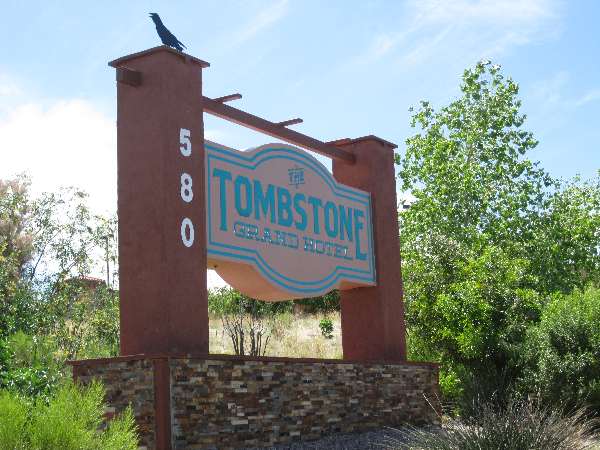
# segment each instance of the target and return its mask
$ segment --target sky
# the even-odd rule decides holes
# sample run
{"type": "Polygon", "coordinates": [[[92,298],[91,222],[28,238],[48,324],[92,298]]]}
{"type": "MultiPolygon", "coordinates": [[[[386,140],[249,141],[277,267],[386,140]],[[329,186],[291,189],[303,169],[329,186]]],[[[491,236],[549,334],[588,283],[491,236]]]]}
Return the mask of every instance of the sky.
{"type": "MultiPolygon", "coordinates": [[[[501,65],[504,73],[519,83],[526,124],[540,142],[530,156],[554,176],[567,179],[579,174],[585,179],[594,176],[600,167],[600,2],[593,0],[405,0],[278,0],[126,1],[83,2],[79,1],[3,1],[3,18],[0,30],[0,179],[27,172],[32,179],[33,192],[54,191],[60,186],[75,186],[89,192],[91,207],[104,214],[116,211],[116,91],[114,70],[106,66],[109,60],[161,44],[147,13],[158,12],[169,29],[187,46],[187,52],[212,64],[204,73],[204,94],[212,98],[240,91],[244,98],[231,105],[276,122],[301,116],[305,122],[292,128],[324,141],[373,134],[398,144],[400,153],[411,134],[409,108],[426,99],[438,108],[458,97],[461,72],[483,58],[501,65]]],[[[269,143],[274,139],[206,115],[205,132],[207,138],[238,149],[269,143]]]]}

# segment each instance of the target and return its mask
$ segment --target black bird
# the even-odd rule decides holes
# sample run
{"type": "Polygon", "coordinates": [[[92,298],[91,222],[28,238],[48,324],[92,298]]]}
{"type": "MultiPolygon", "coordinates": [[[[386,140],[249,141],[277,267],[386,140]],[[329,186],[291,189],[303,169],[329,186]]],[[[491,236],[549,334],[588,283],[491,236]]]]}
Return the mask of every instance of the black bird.
{"type": "Polygon", "coordinates": [[[154,23],[156,27],[157,32],[163,44],[171,47],[181,52],[186,48],[184,44],[179,41],[164,25],[161,20],[157,13],[150,13],[150,16],[154,23]]]}

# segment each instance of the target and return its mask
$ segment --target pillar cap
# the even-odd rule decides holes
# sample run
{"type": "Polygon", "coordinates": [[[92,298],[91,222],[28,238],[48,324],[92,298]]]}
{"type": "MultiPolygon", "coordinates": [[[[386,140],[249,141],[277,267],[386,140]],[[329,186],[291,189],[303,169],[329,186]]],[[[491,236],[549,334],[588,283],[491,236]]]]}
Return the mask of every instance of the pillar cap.
{"type": "Polygon", "coordinates": [[[368,135],[352,139],[350,138],[344,138],[333,141],[328,142],[328,143],[336,146],[349,145],[360,142],[365,141],[373,140],[378,142],[382,145],[394,149],[398,147],[397,145],[391,142],[381,138],[374,135],[368,135]]]}
{"type": "Polygon", "coordinates": [[[119,67],[125,63],[131,60],[150,55],[155,53],[164,52],[168,52],[183,58],[186,62],[189,61],[193,63],[197,64],[201,66],[201,68],[206,68],[210,66],[209,63],[182,52],[180,52],[166,45],[162,45],[127,55],[121,57],[109,62],[108,65],[115,68],[119,67]]]}

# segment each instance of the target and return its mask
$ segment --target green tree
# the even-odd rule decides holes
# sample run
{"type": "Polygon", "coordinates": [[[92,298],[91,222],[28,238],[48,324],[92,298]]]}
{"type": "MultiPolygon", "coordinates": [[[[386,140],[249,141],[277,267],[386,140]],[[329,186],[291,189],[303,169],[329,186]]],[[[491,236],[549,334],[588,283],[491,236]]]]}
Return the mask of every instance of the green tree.
{"type": "Polygon", "coordinates": [[[583,181],[578,177],[564,184],[550,197],[548,208],[541,214],[540,225],[536,230],[533,241],[526,246],[532,262],[532,269],[539,281],[539,289],[544,292],[556,292],[569,293],[575,288],[583,289],[589,282],[600,286],[600,170],[594,179],[583,181]]]}
{"type": "Polygon", "coordinates": [[[26,267],[33,254],[33,237],[30,230],[31,202],[29,195],[29,180],[22,176],[20,176],[12,180],[0,180],[0,339],[20,329],[29,329],[31,324],[29,319],[33,313],[34,307],[32,300],[33,294],[32,286],[22,278],[26,267]]]}
{"type": "Polygon", "coordinates": [[[106,257],[116,270],[116,218],[107,219],[93,214],[88,207],[86,193],[70,188],[54,193],[45,193],[35,198],[30,195],[28,178],[20,176],[12,180],[0,181],[0,349],[0,386],[10,387],[28,395],[48,395],[58,378],[63,375],[62,365],[65,359],[116,355],[118,348],[119,316],[118,293],[108,287],[91,289],[84,283],[100,261],[103,269],[106,257]],[[37,349],[42,342],[48,357],[24,362],[15,356],[20,353],[19,348],[37,349]],[[30,347],[23,346],[25,342],[32,343],[30,347]]]}
{"type": "Polygon", "coordinates": [[[31,257],[33,250],[33,237],[30,231],[29,226],[31,218],[31,202],[29,194],[30,180],[22,175],[10,180],[0,180],[0,245],[2,246],[1,255],[5,257],[12,257],[16,271],[13,276],[18,277],[19,273],[23,268],[25,264],[31,257]]]}
{"type": "Polygon", "coordinates": [[[428,102],[423,102],[412,118],[412,126],[421,130],[408,139],[404,157],[396,156],[403,189],[409,190],[417,199],[409,210],[400,214],[404,282],[407,305],[407,319],[412,342],[417,341],[422,352],[436,355],[444,364],[444,368],[461,378],[465,389],[468,380],[494,380],[498,383],[490,389],[500,389],[500,381],[514,378],[519,374],[518,349],[524,338],[528,325],[538,321],[544,299],[537,291],[538,281],[532,268],[528,250],[538,234],[542,212],[548,208],[554,183],[550,176],[528,158],[526,153],[538,145],[532,133],[524,129],[525,116],[520,112],[517,83],[502,75],[499,67],[488,62],[482,62],[464,72],[461,87],[461,97],[436,112],[428,102]]]}
{"type": "Polygon", "coordinates": [[[88,197],[85,192],[72,188],[66,188],[54,193],[44,193],[32,202],[31,209],[30,233],[34,236],[32,257],[27,272],[30,279],[48,285],[55,290],[67,279],[77,276],[87,276],[106,252],[106,239],[109,238],[109,256],[114,259],[116,219],[107,219],[92,213],[88,205],[88,197]]]}
{"type": "Polygon", "coordinates": [[[478,243],[518,248],[519,243],[530,238],[537,223],[538,212],[546,207],[548,201],[547,188],[554,183],[549,175],[527,158],[526,153],[538,145],[532,133],[522,129],[526,117],[519,113],[518,84],[501,74],[499,67],[485,61],[464,72],[461,88],[462,96],[436,112],[428,102],[422,102],[421,107],[413,116],[411,125],[422,129],[406,141],[407,147],[403,158],[397,155],[403,189],[408,190],[418,199],[403,218],[403,241],[414,243],[427,234],[436,234],[468,246],[478,243]]]}
{"type": "Polygon", "coordinates": [[[427,102],[423,102],[412,118],[412,126],[419,131],[408,139],[404,157],[396,156],[403,189],[411,192],[417,199],[408,210],[400,214],[404,281],[410,342],[415,346],[414,354],[432,356],[443,362],[443,378],[456,394],[474,395],[479,391],[508,393],[522,374],[523,364],[521,353],[528,328],[538,323],[548,298],[556,292],[569,292],[600,279],[600,178],[583,183],[578,179],[562,184],[554,180],[527,156],[538,145],[532,133],[524,129],[525,117],[520,111],[517,83],[503,76],[499,67],[488,62],[482,62],[464,72],[460,97],[437,111],[427,102]]]}

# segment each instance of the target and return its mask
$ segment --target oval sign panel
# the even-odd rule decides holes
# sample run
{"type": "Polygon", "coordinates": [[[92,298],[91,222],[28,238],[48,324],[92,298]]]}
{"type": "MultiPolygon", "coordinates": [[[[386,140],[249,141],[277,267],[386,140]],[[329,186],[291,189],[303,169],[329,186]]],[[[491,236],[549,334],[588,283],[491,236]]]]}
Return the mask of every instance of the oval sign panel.
{"type": "Polygon", "coordinates": [[[225,281],[250,297],[265,300],[276,301],[317,296],[332,290],[374,285],[375,278],[370,195],[363,191],[337,183],[325,166],[307,152],[285,144],[270,144],[242,152],[206,140],[207,252],[209,268],[214,268],[225,281]]]}

